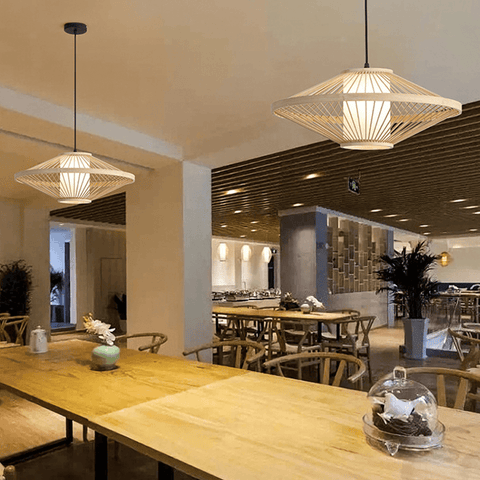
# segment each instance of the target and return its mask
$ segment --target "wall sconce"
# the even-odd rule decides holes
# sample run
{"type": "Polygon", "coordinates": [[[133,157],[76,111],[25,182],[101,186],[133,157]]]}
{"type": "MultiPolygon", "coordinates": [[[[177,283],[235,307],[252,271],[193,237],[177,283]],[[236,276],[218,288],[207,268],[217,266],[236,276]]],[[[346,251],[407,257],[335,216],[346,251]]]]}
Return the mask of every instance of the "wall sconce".
{"type": "Polygon", "coordinates": [[[218,256],[220,261],[223,262],[227,260],[228,253],[228,249],[227,244],[222,242],[223,243],[220,243],[217,249],[218,256]]]}
{"type": "Polygon", "coordinates": [[[250,260],[252,253],[252,251],[249,245],[243,245],[241,249],[241,257],[242,261],[247,262],[250,260]]]}
{"type": "Polygon", "coordinates": [[[451,255],[447,252],[445,251],[441,253],[440,256],[439,262],[442,267],[446,267],[447,266],[451,263],[452,259],[451,255]]]}
{"type": "Polygon", "coordinates": [[[271,249],[267,246],[265,246],[262,251],[262,260],[266,263],[268,264],[270,261],[272,257],[272,253],[271,249]]]}

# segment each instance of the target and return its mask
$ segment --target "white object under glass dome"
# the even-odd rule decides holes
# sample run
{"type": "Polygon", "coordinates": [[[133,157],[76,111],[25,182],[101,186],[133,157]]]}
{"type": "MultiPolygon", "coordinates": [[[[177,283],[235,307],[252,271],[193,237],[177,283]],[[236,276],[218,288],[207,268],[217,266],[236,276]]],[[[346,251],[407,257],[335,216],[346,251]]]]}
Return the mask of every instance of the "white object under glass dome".
{"type": "Polygon", "coordinates": [[[368,394],[368,398],[372,406],[371,411],[364,416],[364,431],[368,440],[376,446],[385,447],[391,455],[395,455],[399,449],[410,450],[427,450],[440,447],[443,439],[444,427],[437,419],[437,404],[435,398],[428,388],[418,382],[406,378],[406,370],[402,367],[395,367],[393,373],[381,379],[373,385],[368,394]]]}

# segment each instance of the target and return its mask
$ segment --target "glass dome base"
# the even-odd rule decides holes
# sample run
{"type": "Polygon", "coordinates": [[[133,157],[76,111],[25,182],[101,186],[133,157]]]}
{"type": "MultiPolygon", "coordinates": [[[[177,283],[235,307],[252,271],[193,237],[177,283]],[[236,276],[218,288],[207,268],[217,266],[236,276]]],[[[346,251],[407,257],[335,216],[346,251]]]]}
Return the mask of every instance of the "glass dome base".
{"type": "Polygon", "coordinates": [[[431,435],[427,436],[413,436],[399,435],[385,432],[377,428],[373,423],[371,418],[368,414],[363,417],[364,427],[364,432],[367,438],[374,444],[378,446],[383,447],[393,456],[397,453],[399,449],[405,450],[422,451],[426,451],[441,447],[445,429],[444,425],[438,421],[436,426],[431,435]]]}

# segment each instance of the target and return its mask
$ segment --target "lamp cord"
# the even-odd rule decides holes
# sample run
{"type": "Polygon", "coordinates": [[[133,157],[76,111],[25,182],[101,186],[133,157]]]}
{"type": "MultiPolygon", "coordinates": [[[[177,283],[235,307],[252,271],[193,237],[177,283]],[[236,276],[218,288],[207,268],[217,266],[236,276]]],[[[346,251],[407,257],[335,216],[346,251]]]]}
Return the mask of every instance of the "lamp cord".
{"type": "Polygon", "coordinates": [[[76,146],[76,43],[77,31],[75,28],[74,33],[74,150],[72,151],[76,152],[77,151],[76,146]]]}
{"type": "Polygon", "coordinates": [[[364,4],[365,6],[365,61],[364,68],[370,68],[368,61],[368,24],[367,5],[367,0],[365,0],[364,4]]]}

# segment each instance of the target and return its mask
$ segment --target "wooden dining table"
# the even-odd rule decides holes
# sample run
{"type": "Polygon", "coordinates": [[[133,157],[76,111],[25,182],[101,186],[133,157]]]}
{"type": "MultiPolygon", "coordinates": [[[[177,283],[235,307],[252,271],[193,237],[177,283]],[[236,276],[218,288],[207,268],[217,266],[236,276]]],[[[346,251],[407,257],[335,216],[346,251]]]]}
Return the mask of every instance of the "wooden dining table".
{"type": "Polygon", "coordinates": [[[22,397],[89,427],[96,431],[96,480],[105,480],[108,474],[105,458],[106,437],[130,447],[160,462],[158,469],[173,479],[172,469],[177,469],[202,480],[273,480],[312,479],[459,480],[478,479],[480,470],[480,416],[474,413],[439,407],[439,418],[446,428],[443,447],[427,452],[400,452],[394,457],[368,443],[363,432],[362,416],[371,408],[366,393],[221,366],[126,349],[122,349],[117,369],[103,372],[90,369],[90,354],[94,344],[79,340],[50,343],[47,354],[31,354],[27,347],[0,350],[0,385],[22,397]]]}

